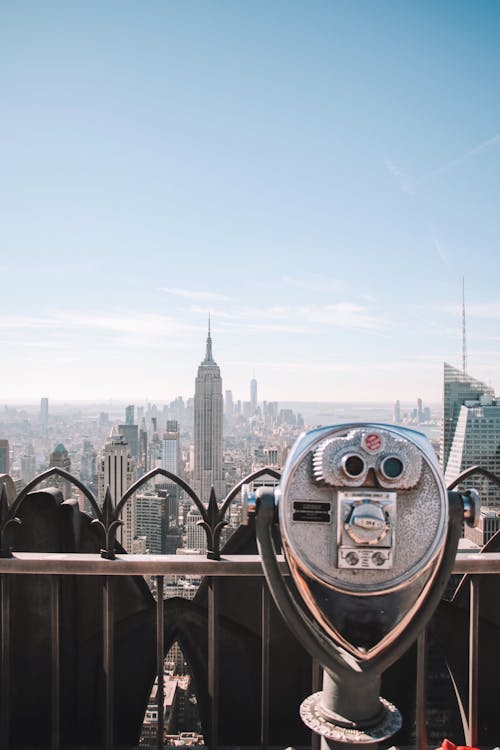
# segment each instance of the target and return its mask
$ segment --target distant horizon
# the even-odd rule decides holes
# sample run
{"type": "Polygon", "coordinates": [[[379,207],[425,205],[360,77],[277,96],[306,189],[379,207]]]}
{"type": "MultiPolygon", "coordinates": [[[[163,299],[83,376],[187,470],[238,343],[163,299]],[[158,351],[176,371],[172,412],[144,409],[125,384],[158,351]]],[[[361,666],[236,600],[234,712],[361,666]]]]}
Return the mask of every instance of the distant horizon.
{"type": "Polygon", "coordinates": [[[214,357],[221,368],[223,387],[245,401],[253,375],[267,400],[298,400],[310,394],[323,400],[412,401],[437,402],[442,391],[442,362],[461,363],[466,352],[469,372],[500,392],[500,223],[497,216],[500,185],[500,58],[498,47],[500,4],[454,1],[407,3],[304,2],[237,3],[227,0],[209,3],[163,2],[24,2],[0,3],[0,68],[2,72],[2,178],[0,182],[2,313],[0,317],[1,393],[9,403],[37,400],[36,392],[65,401],[121,400],[159,400],[159,394],[194,392],[195,371],[203,358],[210,314],[214,357]]]}
{"type": "MultiPolygon", "coordinates": [[[[258,404],[275,402],[279,404],[291,405],[306,404],[310,406],[348,406],[352,405],[361,406],[385,406],[394,405],[396,401],[400,402],[401,407],[416,406],[418,397],[413,400],[390,399],[382,400],[347,400],[343,401],[337,400],[333,401],[294,399],[259,399],[258,404]]],[[[51,404],[58,406],[78,406],[82,405],[89,406],[99,406],[112,405],[116,407],[125,407],[129,405],[142,407],[147,404],[164,406],[173,402],[178,396],[171,399],[157,399],[151,398],[146,401],[142,399],[66,399],[49,399],[49,411],[51,404]]],[[[15,400],[8,400],[4,399],[0,401],[0,408],[4,406],[22,406],[39,407],[41,399],[46,397],[40,397],[39,399],[15,400]]],[[[441,406],[443,401],[428,401],[422,400],[424,406],[441,406]]],[[[193,396],[182,396],[185,402],[193,396]]],[[[235,399],[235,404],[240,400],[243,404],[244,399],[235,399]]]]}

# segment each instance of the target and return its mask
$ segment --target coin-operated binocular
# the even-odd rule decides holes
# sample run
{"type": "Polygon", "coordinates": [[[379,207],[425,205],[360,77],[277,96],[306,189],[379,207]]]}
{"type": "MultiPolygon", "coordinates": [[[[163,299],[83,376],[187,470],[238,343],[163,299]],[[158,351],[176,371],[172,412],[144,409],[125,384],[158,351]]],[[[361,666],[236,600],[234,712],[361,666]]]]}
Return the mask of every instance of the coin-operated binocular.
{"type": "Polygon", "coordinates": [[[404,653],[433,614],[449,579],[464,518],[473,525],[478,514],[479,496],[472,490],[465,494],[447,493],[434,451],[424,435],[408,429],[378,424],[350,424],[316,429],[301,435],[293,448],[276,491],[262,489],[246,498],[247,513],[256,515],[257,540],[265,575],[278,608],[301,643],[324,667],[323,690],[305,699],[300,710],[303,722],[322,737],[322,749],[334,747],[336,743],[375,744],[390,737],[402,726],[398,709],[380,696],[381,673],[404,653]],[[273,524],[278,523],[290,575],[282,576],[273,537],[273,524]]]}

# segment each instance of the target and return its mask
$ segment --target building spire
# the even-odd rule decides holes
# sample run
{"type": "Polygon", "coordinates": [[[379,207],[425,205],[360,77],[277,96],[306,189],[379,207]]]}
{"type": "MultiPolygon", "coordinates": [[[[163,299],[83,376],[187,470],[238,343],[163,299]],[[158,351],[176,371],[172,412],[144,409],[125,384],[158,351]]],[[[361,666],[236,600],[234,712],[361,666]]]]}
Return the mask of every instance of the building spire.
{"type": "Polygon", "coordinates": [[[465,375],[467,368],[466,338],[466,327],[465,308],[464,277],[462,277],[462,370],[465,375]]]}
{"type": "Polygon", "coordinates": [[[204,363],[214,363],[212,348],[211,329],[211,324],[210,313],[208,319],[208,334],[206,342],[206,353],[204,363]]]}

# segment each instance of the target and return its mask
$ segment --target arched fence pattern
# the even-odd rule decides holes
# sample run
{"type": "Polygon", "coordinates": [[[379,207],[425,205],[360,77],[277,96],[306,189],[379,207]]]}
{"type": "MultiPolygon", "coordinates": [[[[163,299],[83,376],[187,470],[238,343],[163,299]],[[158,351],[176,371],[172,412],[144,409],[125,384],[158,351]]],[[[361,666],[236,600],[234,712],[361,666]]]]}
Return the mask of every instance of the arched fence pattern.
{"type": "Polygon", "coordinates": [[[7,530],[11,525],[20,523],[17,513],[27,495],[43,482],[53,476],[57,476],[75,486],[89,502],[96,516],[92,522],[102,529],[104,541],[101,556],[108,559],[115,559],[116,531],[122,523],[120,518],[125,505],[139,489],[159,476],[164,477],[180,487],[191,499],[199,512],[202,519],[199,524],[204,530],[207,540],[207,559],[220,560],[220,538],[222,530],[227,524],[225,517],[232,502],[238,495],[244,486],[263,476],[269,476],[279,481],[281,473],[267,466],[249,474],[233,487],[219,506],[213,487],[206,506],[188,483],[175,474],[159,467],[148,472],[130,486],[114,506],[108,486],[101,508],[94,495],[87,486],[74,476],[60,467],[50,467],[28,483],[9,507],[6,486],[2,484],[0,491],[0,557],[11,557],[12,551],[6,546],[5,535],[7,530]]]}
{"type": "MultiPolygon", "coordinates": [[[[244,486],[265,475],[280,479],[280,473],[269,467],[245,476],[218,505],[213,491],[206,506],[191,487],[179,477],[161,468],[155,469],[142,477],[127,491],[117,504],[113,504],[108,490],[101,508],[92,492],[79,480],[59,467],[52,467],[35,478],[9,503],[5,483],[0,488],[0,556],[6,559],[13,556],[7,544],[6,530],[13,524],[20,523],[17,514],[27,495],[41,483],[53,476],[57,476],[75,485],[88,500],[95,515],[94,522],[102,528],[104,546],[101,552],[102,564],[91,575],[103,575],[103,591],[104,633],[103,637],[104,671],[106,678],[105,704],[106,708],[106,732],[103,747],[113,748],[113,607],[112,576],[108,575],[108,566],[105,560],[115,558],[115,536],[123,508],[134,493],[157,476],[162,476],[181,487],[191,499],[201,515],[200,523],[207,537],[207,555],[215,569],[205,572],[209,577],[208,614],[209,640],[209,693],[211,701],[211,728],[208,738],[209,747],[215,749],[217,745],[218,685],[217,669],[219,649],[217,635],[218,610],[216,580],[220,556],[220,532],[226,523],[225,516],[232,502],[244,486]]],[[[494,553],[489,559],[465,559],[457,564],[455,572],[470,573],[470,597],[469,704],[463,710],[467,744],[476,746],[478,734],[478,693],[479,573],[500,573],[500,562],[494,553]]],[[[51,602],[53,629],[53,748],[59,748],[59,698],[60,688],[58,678],[59,650],[59,636],[57,625],[59,618],[59,583],[55,576],[51,586],[51,602]]],[[[267,744],[268,721],[269,671],[264,665],[269,665],[269,595],[264,585],[262,591],[262,674],[262,747],[267,744]]],[[[426,632],[419,637],[417,675],[417,748],[426,748],[425,689],[426,663],[426,632]]],[[[3,665],[0,683],[2,703],[8,702],[9,690],[9,632],[8,619],[2,618],[1,652],[3,665]]],[[[479,466],[473,466],[458,476],[450,486],[450,491],[474,475],[481,476],[500,488],[500,477],[479,466]]],[[[157,607],[157,645],[158,679],[163,673],[163,608],[157,607]]],[[[3,611],[9,612],[9,597],[8,574],[0,576],[0,597],[3,611]]],[[[8,747],[8,721],[2,720],[0,728],[2,747],[8,747]]],[[[163,572],[158,568],[157,575],[158,595],[163,596],[163,572]]],[[[158,731],[158,747],[162,745],[162,724],[158,731]]],[[[161,687],[158,696],[158,706],[162,705],[163,692],[161,687]]],[[[3,560],[6,567],[17,561],[3,560]]],[[[15,572],[14,568],[5,567],[5,573],[15,572]]],[[[109,573],[115,573],[115,566],[109,566],[109,573]]],[[[314,679],[318,680],[318,670],[314,679]]]]}

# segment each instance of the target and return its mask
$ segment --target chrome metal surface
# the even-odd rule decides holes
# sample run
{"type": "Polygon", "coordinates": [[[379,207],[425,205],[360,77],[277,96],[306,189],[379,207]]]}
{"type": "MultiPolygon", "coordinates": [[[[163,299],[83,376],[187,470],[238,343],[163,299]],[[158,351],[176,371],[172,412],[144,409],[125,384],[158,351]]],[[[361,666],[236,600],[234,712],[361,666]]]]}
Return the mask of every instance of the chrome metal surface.
{"type": "Polygon", "coordinates": [[[347,722],[342,717],[338,717],[338,723],[325,715],[322,705],[322,691],[309,696],[300,706],[300,715],[305,724],[314,732],[331,741],[353,745],[362,744],[373,744],[384,740],[390,737],[400,729],[402,722],[401,715],[395,706],[385,699],[380,699],[381,709],[380,717],[375,725],[361,729],[351,726],[346,726],[347,722]]]}
{"type": "MultiPolygon", "coordinates": [[[[292,568],[304,573],[297,582],[298,589],[307,588],[306,577],[317,579],[333,589],[362,596],[394,590],[408,583],[437,560],[445,541],[448,519],[448,501],[435,454],[421,434],[408,430],[402,430],[407,458],[415,461],[419,469],[406,478],[402,477],[390,487],[398,492],[398,512],[395,521],[395,531],[398,541],[398,548],[391,567],[377,566],[372,569],[353,569],[348,565],[339,569],[337,565],[339,528],[345,519],[338,517],[338,494],[354,487],[361,488],[362,480],[347,480],[338,468],[328,469],[330,458],[322,452],[319,457],[325,482],[317,484],[318,474],[316,451],[326,444],[329,448],[337,440],[346,440],[350,452],[367,438],[376,435],[380,437],[382,451],[386,440],[392,456],[395,452],[392,443],[401,439],[396,428],[372,424],[364,426],[348,425],[315,431],[315,440],[304,439],[305,448],[295,453],[295,460],[287,461],[278,492],[279,516],[285,551],[292,568]]],[[[368,482],[365,491],[378,489],[368,482]]]]}
{"type": "Polygon", "coordinates": [[[379,424],[350,424],[312,432],[312,443],[308,433],[299,439],[299,447],[286,466],[277,492],[280,530],[285,553],[296,589],[313,620],[318,623],[334,644],[358,659],[367,662],[380,653],[388,653],[390,647],[413,622],[416,612],[422,609],[440,572],[446,551],[447,565],[451,562],[448,539],[449,501],[435,453],[425,436],[410,430],[379,424]]]}
{"type": "Polygon", "coordinates": [[[370,469],[374,470],[380,485],[384,488],[390,488],[396,486],[400,489],[410,489],[416,485],[420,478],[422,463],[422,454],[413,442],[398,435],[396,430],[390,430],[387,425],[371,425],[361,426],[352,425],[351,429],[322,440],[314,451],[313,460],[313,472],[315,480],[319,483],[337,487],[341,486],[358,487],[364,484],[370,469]],[[397,458],[401,465],[401,471],[395,476],[390,476],[386,468],[386,462],[392,458],[397,458]]]}

